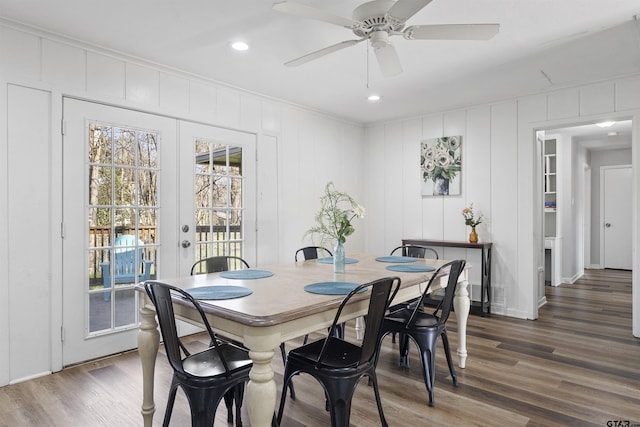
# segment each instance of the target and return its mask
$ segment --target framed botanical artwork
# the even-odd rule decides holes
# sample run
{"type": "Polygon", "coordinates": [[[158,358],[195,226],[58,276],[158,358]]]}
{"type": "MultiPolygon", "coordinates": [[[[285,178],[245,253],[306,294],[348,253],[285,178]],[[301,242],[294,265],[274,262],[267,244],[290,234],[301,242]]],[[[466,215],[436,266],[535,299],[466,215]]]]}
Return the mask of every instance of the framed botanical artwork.
{"type": "Polygon", "coordinates": [[[462,166],[461,153],[462,136],[448,136],[444,137],[424,140],[421,141],[421,154],[420,158],[422,185],[422,196],[456,196],[461,194],[461,184],[460,175],[462,166]]]}

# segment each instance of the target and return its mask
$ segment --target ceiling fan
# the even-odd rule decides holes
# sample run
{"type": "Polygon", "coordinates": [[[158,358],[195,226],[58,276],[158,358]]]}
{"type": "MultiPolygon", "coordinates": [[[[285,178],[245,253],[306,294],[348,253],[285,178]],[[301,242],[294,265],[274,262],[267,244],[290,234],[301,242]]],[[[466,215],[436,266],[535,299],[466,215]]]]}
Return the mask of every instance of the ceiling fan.
{"type": "Polygon", "coordinates": [[[374,0],[362,4],[354,9],[352,19],[345,18],[317,8],[303,4],[290,1],[277,2],[272,5],[273,10],[293,15],[322,21],[349,29],[360,38],[340,42],[289,61],[284,64],[290,66],[297,66],[356,44],[369,39],[383,76],[388,77],[400,74],[402,69],[398,55],[393,45],[390,41],[390,36],[401,36],[408,40],[488,40],[497,34],[499,30],[499,24],[453,24],[431,25],[413,25],[405,28],[405,22],[427,5],[433,0],[374,0]]]}

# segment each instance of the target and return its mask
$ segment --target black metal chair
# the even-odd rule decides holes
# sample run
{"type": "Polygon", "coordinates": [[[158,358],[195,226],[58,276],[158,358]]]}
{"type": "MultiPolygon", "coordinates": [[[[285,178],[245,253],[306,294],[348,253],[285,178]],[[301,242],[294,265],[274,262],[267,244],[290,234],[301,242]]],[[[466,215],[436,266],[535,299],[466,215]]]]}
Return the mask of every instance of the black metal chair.
{"type": "MultiPolygon", "coordinates": [[[[301,252],[305,260],[311,260],[319,258],[320,253],[328,254],[328,256],[333,256],[332,252],[324,247],[318,246],[309,246],[298,249],[295,254],[295,262],[298,262],[298,256],[301,252]]],[[[345,324],[341,322],[337,327],[334,332],[336,337],[343,339],[344,337],[345,324]]],[[[303,344],[306,344],[308,340],[308,335],[304,335],[303,344]]]]}
{"type": "Polygon", "coordinates": [[[391,313],[386,316],[383,323],[380,344],[387,333],[396,332],[400,334],[400,366],[408,366],[409,354],[409,339],[413,340],[418,347],[421,354],[421,364],[429,399],[429,405],[434,406],[435,360],[437,339],[441,336],[450,373],[455,387],[458,383],[452,359],[445,325],[452,309],[453,301],[458,279],[465,266],[465,260],[455,260],[443,265],[435,271],[416,306],[412,308],[405,307],[391,313]],[[431,314],[422,310],[423,301],[430,291],[431,285],[448,272],[448,278],[444,296],[439,305],[431,314]]]}
{"type": "MultiPolygon", "coordinates": [[[[392,256],[399,251],[401,255],[410,257],[419,258],[439,259],[439,254],[434,248],[418,245],[412,245],[408,244],[399,246],[392,250],[390,254],[392,256]]],[[[401,305],[397,305],[390,308],[391,311],[396,311],[403,307],[408,307],[413,308],[419,299],[417,298],[405,302],[401,305]]],[[[396,343],[396,334],[392,333],[392,342],[396,343]]],[[[429,302],[433,303],[436,300],[429,298],[429,302]]]]}
{"type": "Polygon", "coordinates": [[[242,268],[250,268],[249,264],[242,258],[234,256],[216,256],[212,257],[204,258],[195,262],[192,267],[190,273],[191,275],[198,274],[202,274],[234,270],[242,268]]]}
{"type": "MultiPolygon", "coordinates": [[[[195,262],[191,269],[191,275],[198,274],[202,274],[234,270],[238,270],[238,267],[250,269],[250,265],[242,258],[234,256],[215,256],[202,259],[195,262]]],[[[228,422],[233,422],[233,414],[231,407],[233,400],[230,396],[225,396],[225,401],[228,411],[228,422]]],[[[286,363],[286,352],[285,343],[280,343],[280,350],[283,362],[286,363]]],[[[295,391],[292,383],[289,388],[292,398],[295,398],[295,391]]],[[[236,422],[241,424],[241,420],[237,418],[241,415],[237,414],[236,422]]],[[[242,401],[236,403],[237,408],[241,406],[242,401]]],[[[244,388],[244,384],[241,384],[242,390],[241,397],[243,394],[244,388]]],[[[238,342],[236,345],[240,345],[238,342]]]]}
{"type": "Polygon", "coordinates": [[[301,252],[305,260],[317,259],[321,253],[329,256],[333,256],[332,252],[324,247],[318,246],[309,246],[298,249],[295,254],[295,261],[298,262],[298,256],[301,252]]]}
{"type": "Polygon", "coordinates": [[[331,416],[331,426],[336,427],[348,427],[349,423],[352,398],[358,383],[363,376],[368,376],[374,388],[378,411],[383,426],[388,426],[382,408],[375,370],[375,365],[378,353],[381,329],[385,314],[400,285],[400,278],[391,277],[377,280],[357,287],[345,297],[339,307],[327,337],[292,350],[289,352],[283,378],[283,389],[278,414],[278,424],[282,421],[283,413],[286,397],[286,387],[294,375],[305,373],[314,377],[323,386],[331,416]],[[369,305],[364,336],[360,346],[334,336],[333,332],[337,326],[343,309],[350,299],[356,297],[366,298],[368,294],[359,295],[359,290],[370,288],[369,305]]]}
{"type": "MultiPolygon", "coordinates": [[[[200,305],[191,295],[179,288],[157,281],[146,281],[145,290],[155,306],[167,356],[174,373],[170,389],[163,425],[168,427],[171,416],[178,386],[184,391],[190,406],[192,426],[212,427],[217,408],[223,396],[233,393],[237,402],[241,402],[244,388],[239,386],[249,379],[249,372],[253,364],[247,350],[236,345],[218,338],[213,331],[200,305]],[[200,314],[202,322],[209,335],[212,344],[208,349],[192,354],[178,337],[173,305],[173,297],[178,297],[194,306],[200,314]]],[[[236,406],[237,420],[240,420],[240,405],[236,406]]]]}
{"type": "Polygon", "coordinates": [[[406,256],[418,258],[424,258],[439,259],[438,252],[434,249],[430,247],[423,246],[417,245],[404,245],[397,247],[391,251],[390,255],[394,255],[396,252],[401,251],[402,256],[406,256]]]}

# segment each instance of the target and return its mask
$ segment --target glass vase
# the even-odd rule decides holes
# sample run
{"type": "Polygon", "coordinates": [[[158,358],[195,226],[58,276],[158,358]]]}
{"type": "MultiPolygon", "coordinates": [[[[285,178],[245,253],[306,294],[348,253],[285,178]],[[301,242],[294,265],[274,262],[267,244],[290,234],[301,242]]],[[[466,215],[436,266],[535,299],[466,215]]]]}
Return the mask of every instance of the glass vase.
{"type": "Polygon", "coordinates": [[[334,249],[333,261],[334,269],[334,273],[345,273],[345,249],[343,243],[339,240],[336,245],[334,249]]]}

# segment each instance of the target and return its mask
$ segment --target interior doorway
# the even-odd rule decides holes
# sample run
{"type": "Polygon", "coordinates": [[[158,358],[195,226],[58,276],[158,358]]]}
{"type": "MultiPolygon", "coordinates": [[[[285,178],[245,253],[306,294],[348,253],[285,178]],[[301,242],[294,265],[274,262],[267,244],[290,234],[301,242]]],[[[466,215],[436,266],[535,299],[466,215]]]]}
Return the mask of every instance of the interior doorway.
{"type": "MultiPolygon", "coordinates": [[[[550,270],[554,270],[555,279],[551,279],[548,284],[572,283],[582,275],[585,268],[606,268],[604,260],[602,235],[606,226],[602,211],[603,203],[610,204],[600,199],[602,184],[601,170],[625,165],[629,167],[625,191],[629,204],[617,204],[631,217],[631,190],[632,170],[630,166],[632,157],[632,120],[621,120],[615,122],[593,123],[575,126],[544,129],[544,140],[553,140],[556,150],[548,150],[541,144],[541,175],[543,194],[540,198],[543,222],[542,229],[545,233],[544,248],[556,248],[555,255],[543,257],[544,269],[548,279],[550,270]],[[551,228],[554,232],[554,236],[547,236],[551,228]],[[560,249],[555,245],[561,241],[560,249]]],[[[630,257],[630,248],[625,251],[630,257]]],[[[633,269],[630,262],[628,268],[633,269]]]]}

